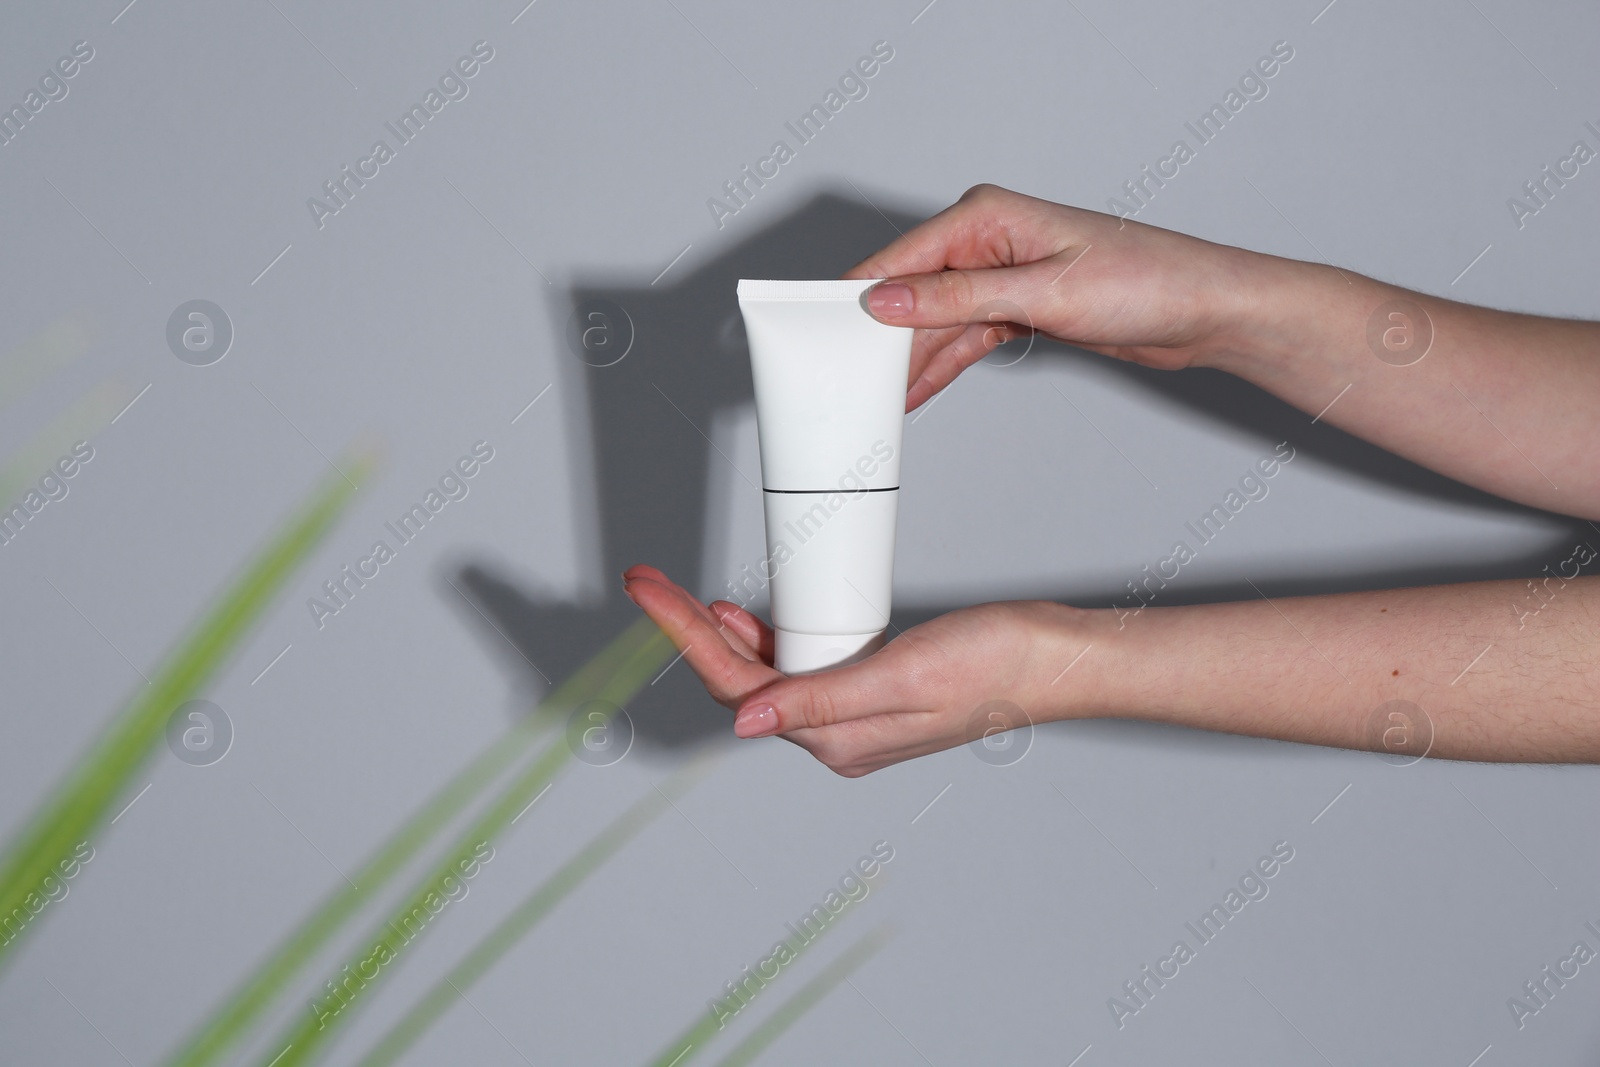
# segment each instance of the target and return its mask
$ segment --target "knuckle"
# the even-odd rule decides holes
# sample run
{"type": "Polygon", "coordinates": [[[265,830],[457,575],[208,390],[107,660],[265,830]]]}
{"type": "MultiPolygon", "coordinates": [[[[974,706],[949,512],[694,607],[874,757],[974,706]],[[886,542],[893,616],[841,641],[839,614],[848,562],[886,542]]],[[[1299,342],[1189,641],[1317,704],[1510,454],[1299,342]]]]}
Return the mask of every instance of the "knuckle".
{"type": "Polygon", "coordinates": [[[877,254],[861,262],[848,273],[849,276],[864,279],[881,279],[889,276],[889,271],[877,254]]]}
{"type": "Polygon", "coordinates": [[[977,340],[983,354],[1012,339],[1015,333],[1010,322],[999,318],[999,312],[990,312],[986,320],[977,324],[977,340]]]}
{"type": "Polygon", "coordinates": [[[940,308],[950,311],[964,311],[972,302],[973,286],[971,279],[965,272],[957,270],[942,271],[936,275],[935,302],[940,308]]]}
{"type": "Polygon", "coordinates": [[[998,335],[998,327],[974,325],[955,347],[955,363],[958,370],[964,370],[974,365],[982,360],[1006,338],[998,335]]]}
{"type": "Polygon", "coordinates": [[[712,672],[710,677],[706,679],[707,687],[718,702],[726,704],[731,701],[737,702],[739,695],[739,689],[737,673],[731,665],[721,665],[712,672]]]}
{"type": "Polygon", "coordinates": [[[831,725],[836,722],[836,710],[834,701],[825,688],[812,688],[807,691],[802,710],[805,725],[810,728],[818,728],[831,725]]]}

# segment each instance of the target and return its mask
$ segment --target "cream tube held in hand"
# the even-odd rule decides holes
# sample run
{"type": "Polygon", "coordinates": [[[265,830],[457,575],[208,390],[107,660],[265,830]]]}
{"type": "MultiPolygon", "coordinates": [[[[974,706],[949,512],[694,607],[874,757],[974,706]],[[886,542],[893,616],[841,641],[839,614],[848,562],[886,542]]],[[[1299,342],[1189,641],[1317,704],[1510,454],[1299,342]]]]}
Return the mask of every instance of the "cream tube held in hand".
{"type": "Polygon", "coordinates": [[[750,351],[760,446],[767,547],[764,577],[769,581],[775,641],[775,668],[787,674],[807,673],[856,662],[882,647],[889,618],[904,411],[913,329],[881,324],[865,308],[865,293],[876,281],[739,281],[737,291],[750,351]]]}

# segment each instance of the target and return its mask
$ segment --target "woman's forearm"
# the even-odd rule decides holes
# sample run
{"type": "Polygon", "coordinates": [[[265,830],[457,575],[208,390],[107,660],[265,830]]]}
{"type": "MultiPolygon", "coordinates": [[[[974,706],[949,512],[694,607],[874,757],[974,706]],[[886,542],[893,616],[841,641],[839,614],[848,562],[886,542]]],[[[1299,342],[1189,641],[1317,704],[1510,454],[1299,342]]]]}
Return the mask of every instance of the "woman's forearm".
{"type": "Polygon", "coordinates": [[[1258,279],[1238,342],[1206,362],[1242,377],[1321,419],[1429,468],[1502,497],[1565,514],[1600,519],[1600,324],[1493,311],[1419,294],[1334,268],[1256,256],[1249,273],[1258,279]]]}
{"type": "Polygon", "coordinates": [[[1283,740],[1386,751],[1399,755],[1490,761],[1594,762],[1600,753],[1600,578],[1546,578],[1541,584],[1507,581],[1143,610],[1135,615],[1096,611],[1082,613],[1056,635],[1063,664],[1090,642],[1074,679],[1048,687],[1068,690],[1043,697],[1073,703],[1068,715],[1110,715],[1283,740]]]}

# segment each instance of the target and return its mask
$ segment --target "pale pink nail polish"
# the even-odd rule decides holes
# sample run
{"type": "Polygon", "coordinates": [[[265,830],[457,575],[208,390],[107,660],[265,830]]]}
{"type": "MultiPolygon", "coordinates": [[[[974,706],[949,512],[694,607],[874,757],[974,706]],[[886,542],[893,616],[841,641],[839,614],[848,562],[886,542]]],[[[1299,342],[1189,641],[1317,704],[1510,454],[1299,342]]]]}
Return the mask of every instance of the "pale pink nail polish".
{"type": "Polygon", "coordinates": [[[776,732],[779,724],[776,709],[769,704],[757,704],[742,708],[737,715],[734,724],[734,731],[740,738],[750,738],[766,736],[776,732]]]}
{"type": "Polygon", "coordinates": [[[871,289],[868,295],[868,307],[875,316],[882,318],[899,318],[910,314],[913,309],[914,301],[912,290],[906,285],[895,283],[883,283],[871,289]]]}

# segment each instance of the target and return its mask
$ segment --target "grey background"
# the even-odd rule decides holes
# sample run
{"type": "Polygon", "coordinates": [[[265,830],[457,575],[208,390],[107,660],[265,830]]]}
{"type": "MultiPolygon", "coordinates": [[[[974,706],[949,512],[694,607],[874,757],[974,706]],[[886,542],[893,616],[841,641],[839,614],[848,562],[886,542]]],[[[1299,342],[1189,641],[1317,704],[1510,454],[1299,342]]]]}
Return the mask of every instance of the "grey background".
{"type": "MultiPolygon", "coordinates": [[[[1143,6],[1073,3],[716,4],[705,0],[424,4],[118,0],[9,10],[0,37],[0,100],[11,105],[78,39],[96,56],[0,156],[0,352],[65,319],[90,331],[86,354],[5,409],[0,446],[9,455],[75,399],[109,378],[139,401],[91,436],[97,456],[0,557],[5,667],[0,742],[0,834],[15,829],[217,590],[352,440],[383,440],[388,462],[205,695],[231,716],[234,747],[221,763],[189,767],[159,749],[128,794],[151,787],[94,841],[97,855],[0,979],[0,1058],[9,1063],[154,1063],[406,813],[537,700],[545,674],[562,675],[631,618],[614,575],[632,561],[662,564],[710,596],[762,550],[754,432],[728,280],[764,264],[777,276],[836,272],[981,180],[1098,209],[1280,39],[1296,56],[1139,218],[1216,240],[1336,264],[1457,300],[1591,317],[1600,184],[1592,164],[1521,230],[1504,202],[1598,123],[1594,7],[1493,0],[1143,6]],[[320,632],[304,602],[481,438],[497,455],[418,540],[320,632]],[[496,51],[469,87],[320,231],[304,204],[480,38],[496,51]],[[855,101],[720,230],[705,204],[880,39],[896,54],[855,101]],[[562,339],[574,298],[618,299],[637,319],[636,349],[611,378],[583,366],[562,339]],[[220,304],[235,327],[226,359],[194,368],[166,348],[168,314],[193,298],[220,304]],[[667,382],[697,428],[643,390],[667,382]]],[[[412,1063],[640,1062],[655,1054],[879,838],[897,854],[862,910],[738,1019],[713,1056],[875,922],[892,920],[897,939],[772,1046],[764,1062],[1015,1063],[1286,1062],[1589,1063],[1600,1046],[1591,967],[1518,1032],[1505,1001],[1600,921],[1591,818],[1600,784],[1593,769],[1387,763],[1379,757],[1137,725],[1086,722],[1041,728],[1025,760],[997,769],[958,749],[847,782],[779,740],[732,745],[712,773],[521,944],[417,1046],[412,1063]],[[1108,1000],[1279,839],[1296,851],[1270,890],[1119,1032],[1108,1000]]],[[[1042,594],[1102,607],[1259,456],[1290,439],[1299,457],[1181,579],[1170,602],[1290,593],[1533,573],[1567,556],[1583,524],[1494,502],[1386,457],[1235,382],[1141,372],[1077,353],[1037,349],[1015,367],[976,367],[908,429],[896,592],[902,625],[963,602],[1042,594]]],[[[727,723],[679,664],[634,708],[641,742],[616,766],[569,768],[333,1051],[350,1063],[444,967],[605,823],[727,723]]],[[[322,965],[296,989],[291,1015],[325,976],[322,965]]],[[[267,1061],[271,1026],[240,1062],[267,1061]]]]}

